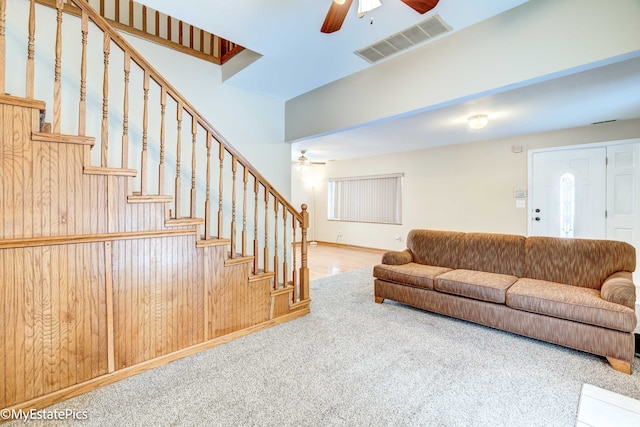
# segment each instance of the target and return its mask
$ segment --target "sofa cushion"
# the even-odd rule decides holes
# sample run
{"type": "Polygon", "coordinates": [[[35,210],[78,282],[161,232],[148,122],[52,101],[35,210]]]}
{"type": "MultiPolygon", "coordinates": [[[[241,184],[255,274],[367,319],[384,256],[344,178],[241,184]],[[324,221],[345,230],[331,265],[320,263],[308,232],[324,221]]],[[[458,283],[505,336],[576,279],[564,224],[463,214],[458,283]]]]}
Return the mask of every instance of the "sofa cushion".
{"type": "Polygon", "coordinates": [[[429,230],[411,230],[407,236],[407,247],[411,252],[413,256],[413,261],[420,264],[442,267],[447,267],[452,269],[457,267],[458,259],[459,242],[464,233],[460,232],[456,232],[429,230]]]}
{"type": "Polygon", "coordinates": [[[603,281],[612,274],[619,271],[626,271],[633,272],[635,268],[636,258],[634,247],[624,242],[618,241],[586,239],[568,239],[548,237],[533,237],[526,238],[526,269],[524,277],[600,290],[603,281]]]}
{"type": "Polygon", "coordinates": [[[458,256],[459,260],[457,268],[471,270],[483,271],[520,277],[524,277],[525,251],[525,237],[517,235],[478,233],[467,233],[461,238],[458,256]]]}
{"type": "Polygon", "coordinates": [[[634,310],[628,307],[610,302],[602,299],[598,290],[534,279],[524,278],[519,280],[506,291],[506,305],[512,308],[555,317],[594,325],[626,332],[631,332],[635,329],[637,321],[634,310]]]}
{"type": "Polygon", "coordinates": [[[471,270],[457,269],[439,275],[435,280],[435,289],[439,291],[471,298],[484,301],[504,304],[507,289],[519,279],[514,276],[471,270]]]}
{"type": "Polygon", "coordinates": [[[400,265],[375,265],[373,273],[374,277],[386,281],[415,286],[433,290],[434,288],[434,278],[439,275],[451,270],[450,268],[418,264],[419,263],[411,263],[400,265]]]}

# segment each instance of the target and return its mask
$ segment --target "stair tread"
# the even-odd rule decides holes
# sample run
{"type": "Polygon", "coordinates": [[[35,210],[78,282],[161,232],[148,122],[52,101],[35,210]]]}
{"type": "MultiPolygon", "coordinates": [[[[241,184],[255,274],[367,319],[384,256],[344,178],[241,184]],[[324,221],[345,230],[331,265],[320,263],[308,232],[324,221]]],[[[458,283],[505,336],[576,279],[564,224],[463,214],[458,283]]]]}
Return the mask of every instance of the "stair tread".
{"type": "Polygon", "coordinates": [[[37,141],[55,143],[65,143],[87,145],[91,146],[95,145],[95,138],[88,136],[69,135],[61,134],[56,134],[41,132],[32,132],[32,140],[37,141]]]}
{"type": "Polygon", "coordinates": [[[132,195],[127,196],[127,201],[130,203],[169,203],[173,201],[173,196],[169,195],[142,195],[139,193],[135,193],[132,195]]]}
{"type": "Polygon", "coordinates": [[[45,102],[43,101],[25,98],[13,96],[8,94],[0,94],[0,104],[10,105],[15,106],[33,108],[41,110],[45,110],[45,102]]]}
{"type": "Polygon", "coordinates": [[[204,219],[202,218],[198,218],[184,217],[182,218],[173,218],[165,220],[165,226],[172,226],[193,225],[200,225],[204,223],[204,219]]]}
{"type": "Polygon", "coordinates": [[[126,176],[135,177],[137,174],[137,170],[133,169],[117,168],[101,167],[85,166],[83,172],[88,175],[98,175],[121,176],[126,176]]]}

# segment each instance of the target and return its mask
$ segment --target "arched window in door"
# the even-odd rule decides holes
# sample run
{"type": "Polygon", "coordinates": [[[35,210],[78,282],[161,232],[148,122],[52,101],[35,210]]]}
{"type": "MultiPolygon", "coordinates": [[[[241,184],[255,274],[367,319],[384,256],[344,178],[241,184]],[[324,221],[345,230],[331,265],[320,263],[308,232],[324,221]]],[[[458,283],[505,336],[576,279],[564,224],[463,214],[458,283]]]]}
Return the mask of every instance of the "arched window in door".
{"type": "Polygon", "coordinates": [[[571,173],[565,173],[560,178],[560,211],[561,237],[574,237],[575,202],[575,176],[571,173]]]}

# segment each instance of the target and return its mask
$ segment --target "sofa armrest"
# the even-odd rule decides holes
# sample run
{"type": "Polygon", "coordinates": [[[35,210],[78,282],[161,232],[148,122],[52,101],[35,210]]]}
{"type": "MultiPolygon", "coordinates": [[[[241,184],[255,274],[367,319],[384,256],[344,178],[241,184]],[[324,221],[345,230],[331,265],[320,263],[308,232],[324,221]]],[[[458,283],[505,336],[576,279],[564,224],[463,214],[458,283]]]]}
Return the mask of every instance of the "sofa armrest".
{"type": "Polygon", "coordinates": [[[635,286],[632,280],[632,273],[624,271],[622,272],[617,272],[608,277],[603,283],[601,289],[601,297],[607,301],[619,304],[624,305],[635,310],[636,292],[635,286]]]}
{"type": "Polygon", "coordinates": [[[382,260],[382,264],[391,265],[400,265],[409,263],[413,261],[413,254],[407,249],[403,251],[389,251],[383,254],[382,260]]]}

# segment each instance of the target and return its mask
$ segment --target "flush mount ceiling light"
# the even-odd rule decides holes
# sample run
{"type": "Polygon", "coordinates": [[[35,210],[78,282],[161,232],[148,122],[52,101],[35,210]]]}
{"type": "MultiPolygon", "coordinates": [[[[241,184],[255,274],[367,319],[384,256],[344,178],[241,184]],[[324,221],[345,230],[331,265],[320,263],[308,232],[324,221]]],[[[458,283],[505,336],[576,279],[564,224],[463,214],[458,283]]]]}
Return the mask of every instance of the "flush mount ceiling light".
{"type": "Polygon", "coordinates": [[[468,122],[469,126],[473,129],[481,129],[485,127],[488,123],[488,116],[483,114],[484,115],[477,115],[468,117],[468,122]]]}

